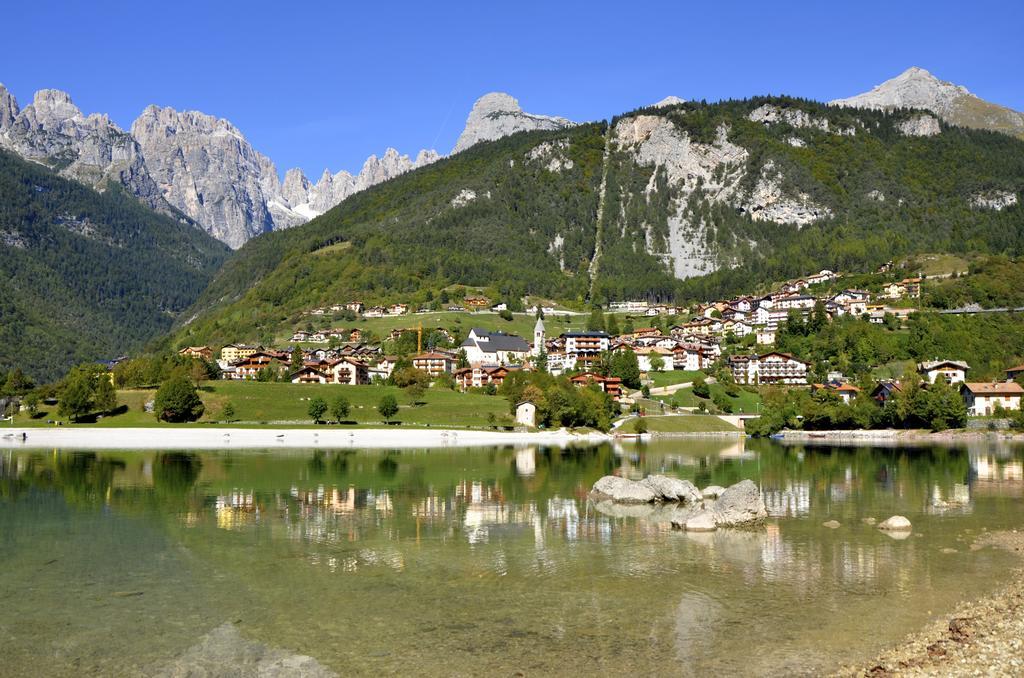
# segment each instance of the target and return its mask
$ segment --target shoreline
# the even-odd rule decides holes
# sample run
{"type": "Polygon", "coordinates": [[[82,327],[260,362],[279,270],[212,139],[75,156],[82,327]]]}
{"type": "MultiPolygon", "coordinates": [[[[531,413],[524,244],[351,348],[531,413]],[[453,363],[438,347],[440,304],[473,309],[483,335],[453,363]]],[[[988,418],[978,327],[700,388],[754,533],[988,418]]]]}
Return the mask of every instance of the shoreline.
{"type": "Polygon", "coordinates": [[[859,429],[811,431],[784,429],[774,439],[783,443],[790,442],[836,444],[862,443],[879,444],[922,444],[968,442],[1024,442],[1024,433],[1015,433],[984,431],[976,431],[960,429],[938,432],[921,429],[885,429],[863,430],[859,429]]]}
{"type": "MultiPolygon", "coordinates": [[[[1024,563],[1010,571],[1010,582],[981,598],[962,602],[923,629],[908,635],[896,645],[884,651],[868,662],[859,665],[842,667],[832,675],[847,677],[864,677],[898,675],[929,676],[964,675],[1024,675],[1024,563]]],[[[1004,549],[1024,560],[1024,532],[1013,530],[984,534],[971,545],[972,550],[988,547],[1004,549]]]]}
{"type": "Polygon", "coordinates": [[[62,448],[71,449],[239,449],[356,448],[390,449],[464,447],[505,445],[546,445],[566,447],[575,444],[593,444],[613,441],[611,436],[594,432],[577,434],[564,429],[540,432],[515,432],[444,429],[333,429],[329,428],[275,429],[219,427],[147,428],[92,428],[68,426],[57,428],[15,428],[3,431],[4,437],[0,438],[0,449],[62,448]]]}

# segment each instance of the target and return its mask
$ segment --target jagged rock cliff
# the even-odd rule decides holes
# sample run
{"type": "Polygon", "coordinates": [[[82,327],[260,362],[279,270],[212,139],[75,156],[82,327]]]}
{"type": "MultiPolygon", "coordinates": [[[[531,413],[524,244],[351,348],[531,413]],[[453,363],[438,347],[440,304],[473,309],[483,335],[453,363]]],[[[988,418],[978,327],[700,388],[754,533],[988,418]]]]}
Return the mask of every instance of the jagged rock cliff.
{"type": "Polygon", "coordinates": [[[871,91],[847,98],[832,100],[831,105],[882,109],[905,108],[919,108],[932,111],[948,123],[968,127],[997,131],[1020,137],[1024,136],[1024,114],[983,100],[974,95],[964,87],[940,80],[926,70],[918,67],[911,67],[899,75],[875,87],[871,91]]]}
{"type": "Polygon", "coordinates": [[[105,190],[108,181],[122,185],[149,207],[165,213],[173,212],[162,197],[146,166],[141,149],[134,138],[101,114],[83,115],[65,92],[50,89],[37,91],[32,103],[20,109],[14,96],[0,83],[0,147],[13,151],[22,157],[48,166],[61,174],[101,191],[105,190]]]}
{"type": "Polygon", "coordinates": [[[267,202],[280,192],[279,178],[273,162],[252,147],[238,129],[226,120],[194,111],[179,112],[172,108],[150,105],[132,125],[132,133],[143,150],[149,170],[166,199],[173,205],[199,222],[210,234],[234,248],[240,247],[248,238],[274,229],[275,223],[267,202]]]}
{"type": "Polygon", "coordinates": [[[576,124],[565,118],[532,114],[524,112],[516,99],[506,93],[494,92],[480,97],[475,103],[467,119],[465,127],[452,150],[453,154],[458,153],[481,141],[494,140],[517,132],[537,130],[555,130],[565,128],[576,124]]]}

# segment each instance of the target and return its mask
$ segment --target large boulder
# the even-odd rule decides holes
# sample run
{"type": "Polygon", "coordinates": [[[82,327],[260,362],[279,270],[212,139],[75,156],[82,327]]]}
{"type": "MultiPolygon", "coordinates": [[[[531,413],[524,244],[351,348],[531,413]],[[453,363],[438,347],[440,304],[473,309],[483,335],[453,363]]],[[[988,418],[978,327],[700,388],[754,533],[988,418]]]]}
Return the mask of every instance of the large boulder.
{"type": "Polygon", "coordinates": [[[690,503],[696,504],[702,502],[702,495],[695,485],[689,481],[660,475],[649,475],[639,483],[651,489],[657,499],[664,501],[690,503]]]}
{"type": "Polygon", "coordinates": [[[712,485],[705,488],[702,492],[702,497],[709,499],[718,499],[725,490],[722,486],[712,485]]]}
{"type": "Polygon", "coordinates": [[[654,492],[646,485],[616,476],[604,476],[595,483],[591,492],[599,498],[603,498],[622,503],[649,503],[655,501],[656,497],[654,492]]]}
{"type": "Polygon", "coordinates": [[[733,485],[726,489],[715,503],[712,510],[716,524],[720,527],[741,527],[762,524],[767,517],[767,511],[759,489],[755,483],[748,479],[733,485]]]}
{"type": "Polygon", "coordinates": [[[889,518],[878,525],[878,529],[888,531],[896,531],[900,532],[905,531],[910,531],[912,526],[909,520],[903,516],[897,515],[889,518]]]}

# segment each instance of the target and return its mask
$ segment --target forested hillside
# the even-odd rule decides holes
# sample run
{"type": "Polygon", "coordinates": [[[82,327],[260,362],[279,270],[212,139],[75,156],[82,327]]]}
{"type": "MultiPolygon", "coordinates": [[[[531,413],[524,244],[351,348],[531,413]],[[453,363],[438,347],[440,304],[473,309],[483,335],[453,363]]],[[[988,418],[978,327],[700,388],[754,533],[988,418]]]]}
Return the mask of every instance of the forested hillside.
{"type": "Polygon", "coordinates": [[[640,110],[614,119],[610,126],[592,124],[561,131],[523,133],[484,144],[360,193],[307,225],[251,240],[226,266],[189,315],[197,317],[178,337],[179,341],[255,340],[264,332],[293,326],[309,308],[346,301],[430,303],[450,284],[489,286],[509,297],[531,294],[578,303],[637,298],[683,302],[751,289],[758,284],[824,269],[870,270],[892,258],[918,252],[969,252],[1020,255],[1024,249],[1024,211],[1016,201],[1024,185],[1024,142],[1001,134],[950,127],[921,111],[884,112],[838,108],[800,99],[762,98],[713,104],[694,102],[640,110]]]}
{"type": "Polygon", "coordinates": [[[179,313],[193,303],[229,254],[228,248],[195,228],[153,213],[113,184],[102,194],[8,153],[0,152],[0,363],[0,369],[19,367],[37,380],[59,378],[73,363],[112,358],[141,347],[145,342],[168,331],[179,313]]]}

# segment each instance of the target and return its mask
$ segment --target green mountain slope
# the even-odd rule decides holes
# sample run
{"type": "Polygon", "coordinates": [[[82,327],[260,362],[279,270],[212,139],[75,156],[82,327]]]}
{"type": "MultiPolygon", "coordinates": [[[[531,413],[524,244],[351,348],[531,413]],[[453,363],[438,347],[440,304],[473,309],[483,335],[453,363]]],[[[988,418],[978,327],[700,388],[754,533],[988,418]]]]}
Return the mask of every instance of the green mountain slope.
{"type": "Polygon", "coordinates": [[[101,194],[8,153],[0,152],[0,345],[0,368],[19,367],[37,379],[57,379],[75,362],[112,358],[141,347],[147,341],[167,332],[179,313],[193,303],[229,254],[229,249],[199,230],[150,211],[113,185],[101,194]]]}
{"type": "Polygon", "coordinates": [[[1024,185],[1024,142],[996,133],[950,127],[919,112],[846,109],[803,100],[765,97],[712,104],[697,102],[634,111],[605,124],[591,124],[555,132],[524,133],[487,143],[358,194],[307,225],[253,239],[222,270],[188,315],[196,318],[178,332],[178,342],[256,340],[297,325],[307,310],[356,298],[366,302],[428,302],[451,284],[492,287],[504,296],[531,294],[571,301],[605,301],[635,298],[686,301],[748,289],[760,283],[828,268],[859,271],[912,252],[984,252],[1018,254],[1024,249],[1024,210],[1015,203],[1024,185]]]}

